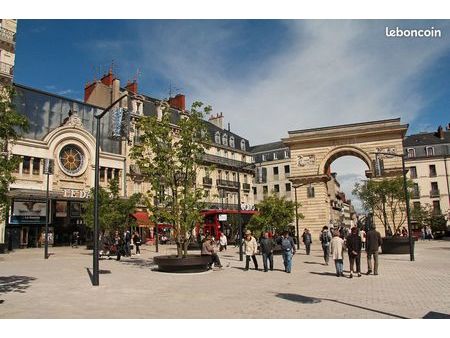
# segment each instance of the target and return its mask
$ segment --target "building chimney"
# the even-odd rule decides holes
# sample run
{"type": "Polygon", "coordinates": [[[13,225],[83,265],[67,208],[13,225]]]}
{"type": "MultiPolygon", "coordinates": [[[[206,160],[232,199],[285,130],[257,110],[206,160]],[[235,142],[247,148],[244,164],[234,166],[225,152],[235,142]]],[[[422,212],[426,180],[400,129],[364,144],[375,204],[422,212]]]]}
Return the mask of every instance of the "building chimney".
{"type": "Polygon", "coordinates": [[[223,129],[223,115],[221,112],[220,114],[214,115],[213,115],[209,118],[209,122],[210,122],[221,129],[223,129]]]}
{"type": "Polygon", "coordinates": [[[169,103],[170,107],[183,111],[185,110],[185,95],[179,94],[178,94],[173,98],[169,98],[169,103]]]}
{"type": "Polygon", "coordinates": [[[134,82],[127,82],[127,84],[125,88],[126,90],[135,94],[137,94],[137,90],[138,86],[136,80],[132,81],[134,82]]]}
{"type": "Polygon", "coordinates": [[[94,90],[95,88],[96,83],[94,80],[94,82],[90,84],[88,82],[85,86],[84,93],[84,102],[87,102],[90,96],[94,90]]]}
{"type": "Polygon", "coordinates": [[[437,131],[437,135],[442,141],[444,138],[444,131],[442,127],[443,126],[439,126],[437,131]]]}
{"type": "Polygon", "coordinates": [[[108,86],[112,86],[113,80],[114,80],[114,76],[111,69],[110,69],[108,73],[101,78],[101,82],[106,85],[108,86]]]}

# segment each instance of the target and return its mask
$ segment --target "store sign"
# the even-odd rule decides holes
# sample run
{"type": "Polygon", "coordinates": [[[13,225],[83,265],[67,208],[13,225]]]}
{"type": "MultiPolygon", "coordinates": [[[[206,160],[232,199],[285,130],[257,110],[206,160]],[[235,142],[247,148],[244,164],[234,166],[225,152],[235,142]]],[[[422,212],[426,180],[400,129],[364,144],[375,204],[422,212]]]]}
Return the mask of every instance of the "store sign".
{"type": "Polygon", "coordinates": [[[227,221],[227,214],[219,214],[218,217],[219,221],[227,221]]]}
{"type": "Polygon", "coordinates": [[[68,198],[72,198],[89,199],[90,197],[90,191],[79,190],[75,189],[63,189],[63,197],[68,198]]]}
{"type": "Polygon", "coordinates": [[[10,222],[13,224],[24,224],[29,223],[40,224],[45,223],[46,215],[46,203],[38,201],[14,201],[13,206],[13,210],[12,215],[10,222]]]}

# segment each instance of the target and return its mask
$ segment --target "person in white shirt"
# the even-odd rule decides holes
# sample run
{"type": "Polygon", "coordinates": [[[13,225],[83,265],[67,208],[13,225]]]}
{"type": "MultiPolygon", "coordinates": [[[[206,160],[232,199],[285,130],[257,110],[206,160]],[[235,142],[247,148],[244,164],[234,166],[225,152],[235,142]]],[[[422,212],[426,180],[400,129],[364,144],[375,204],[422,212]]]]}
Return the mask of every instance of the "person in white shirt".
{"type": "Polygon", "coordinates": [[[227,250],[227,238],[224,233],[221,233],[219,240],[220,247],[220,251],[227,250]]]}

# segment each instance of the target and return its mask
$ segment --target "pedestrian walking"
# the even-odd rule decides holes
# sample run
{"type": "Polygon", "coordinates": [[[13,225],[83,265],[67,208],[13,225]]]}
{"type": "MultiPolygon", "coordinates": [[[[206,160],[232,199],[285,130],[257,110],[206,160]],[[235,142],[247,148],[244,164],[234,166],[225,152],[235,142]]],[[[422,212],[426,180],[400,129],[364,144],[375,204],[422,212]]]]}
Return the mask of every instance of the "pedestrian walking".
{"type": "Polygon", "coordinates": [[[252,259],[254,264],[255,270],[259,270],[258,268],[258,264],[256,258],[257,248],[257,244],[256,240],[252,235],[250,230],[246,230],[245,235],[244,245],[244,249],[246,257],[246,265],[244,270],[248,272],[250,259],[252,259]]]}
{"type": "Polygon", "coordinates": [[[375,225],[372,225],[371,229],[367,232],[366,237],[366,246],[367,258],[368,270],[367,275],[369,275],[373,272],[374,275],[378,275],[378,251],[380,246],[382,245],[382,241],[380,233],[376,230],[375,225]],[[374,260],[373,271],[372,269],[372,256],[374,260]]]}
{"type": "Polygon", "coordinates": [[[131,234],[129,230],[126,230],[124,233],[123,237],[124,245],[125,256],[130,257],[131,255],[131,250],[130,246],[131,242],[131,234]]]}
{"type": "Polygon", "coordinates": [[[227,238],[225,234],[223,233],[222,232],[219,239],[220,251],[226,250],[225,251],[227,250],[227,238]]]}
{"type": "Polygon", "coordinates": [[[429,241],[434,238],[432,234],[432,230],[430,226],[428,224],[425,229],[426,235],[426,237],[429,241]]]}
{"type": "Polygon", "coordinates": [[[320,238],[320,242],[321,242],[324,255],[325,266],[326,265],[328,265],[330,253],[330,248],[331,234],[329,230],[328,231],[328,226],[324,226],[321,233],[320,238]]]}
{"type": "Polygon", "coordinates": [[[310,255],[310,250],[312,241],[312,237],[310,232],[309,229],[305,228],[303,233],[302,236],[302,240],[305,245],[306,253],[308,255],[310,255]]]}
{"type": "Polygon", "coordinates": [[[136,231],[133,237],[133,242],[136,247],[136,255],[140,255],[140,251],[141,239],[138,232],[136,231]]]}
{"type": "Polygon", "coordinates": [[[422,227],[421,230],[421,239],[424,240],[426,239],[426,234],[425,227],[422,227]]]}
{"type": "Polygon", "coordinates": [[[366,233],[363,228],[362,230],[361,228],[360,235],[362,248],[363,250],[365,249],[366,237],[366,233]]]}
{"type": "Polygon", "coordinates": [[[354,226],[351,230],[351,234],[346,238],[346,246],[348,251],[350,270],[350,278],[352,278],[355,271],[354,269],[354,265],[356,262],[356,272],[358,277],[361,277],[361,264],[360,266],[361,258],[361,253],[362,243],[361,238],[358,234],[358,228],[354,226]]]}
{"type": "Polygon", "coordinates": [[[332,257],[335,263],[336,272],[336,276],[339,277],[344,276],[343,271],[343,258],[344,244],[344,240],[340,237],[340,233],[338,230],[333,233],[333,237],[330,243],[330,248],[332,257]]]}
{"type": "Polygon", "coordinates": [[[292,258],[295,253],[295,245],[292,237],[289,236],[289,232],[288,231],[284,231],[282,236],[279,241],[281,246],[282,251],[283,261],[285,269],[285,272],[290,273],[291,273],[292,263],[292,258]]]}
{"type": "Polygon", "coordinates": [[[119,230],[115,232],[114,241],[114,245],[116,252],[116,260],[119,261],[123,252],[123,249],[124,243],[122,239],[119,234],[119,230]]]}
{"type": "Polygon", "coordinates": [[[74,233],[73,231],[72,238],[72,248],[74,247],[78,248],[79,238],[79,233],[80,232],[76,231],[74,233]]]}
{"type": "Polygon", "coordinates": [[[263,236],[260,240],[260,251],[262,255],[264,268],[264,272],[268,272],[268,266],[267,262],[269,262],[269,266],[271,271],[273,271],[273,251],[274,245],[273,241],[270,237],[269,239],[269,233],[265,231],[263,236]]]}
{"type": "Polygon", "coordinates": [[[218,255],[215,251],[215,246],[213,241],[211,235],[208,234],[204,239],[202,244],[201,255],[204,256],[210,256],[210,261],[208,265],[208,269],[211,269],[213,265],[217,267],[222,268],[222,266],[218,255]]]}

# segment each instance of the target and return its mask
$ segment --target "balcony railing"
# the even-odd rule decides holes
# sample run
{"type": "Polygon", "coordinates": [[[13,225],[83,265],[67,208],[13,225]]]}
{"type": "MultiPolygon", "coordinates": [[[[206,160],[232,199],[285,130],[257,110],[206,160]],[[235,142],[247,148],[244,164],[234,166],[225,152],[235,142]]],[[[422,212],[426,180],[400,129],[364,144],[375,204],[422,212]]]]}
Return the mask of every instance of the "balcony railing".
{"type": "Polygon", "coordinates": [[[217,179],[216,182],[217,186],[220,187],[225,187],[230,188],[239,189],[239,183],[234,181],[219,179],[217,179]]]}
{"type": "Polygon", "coordinates": [[[14,68],[15,67],[11,65],[3,62],[0,62],[0,74],[4,76],[11,77],[12,79],[14,68]]]}
{"type": "Polygon", "coordinates": [[[417,190],[413,190],[411,193],[411,198],[414,199],[419,199],[420,197],[420,192],[417,190]]]}
{"type": "Polygon", "coordinates": [[[0,40],[2,40],[11,43],[15,43],[15,36],[16,34],[14,32],[2,27],[0,27],[0,40]]]}
{"type": "Polygon", "coordinates": [[[242,187],[244,191],[249,191],[250,189],[250,184],[246,183],[245,184],[244,182],[242,187]]]}
{"type": "Polygon", "coordinates": [[[438,197],[440,196],[439,189],[432,189],[430,192],[430,197],[438,197]]]}
{"type": "Polygon", "coordinates": [[[223,202],[209,202],[208,204],[207,202],[205,207],[208,209],[223,209],[234,210],[238,210],[238,204],[234,204],[223,202]]]}
{"type": "Polygon", "coordinates": [[[232,169],[237,170],[240,168],[243,172],[249,172],[253,173],[254,169],[252,169],[252,164],[236,160],[209,154],[204,154],[203,157],[203,161],[214,164],[228,167],[232,169]]]}
{"type": "Polygon", "coordinates": [[[207,177],[203,177],[203,185],[208,186],[212,186],[212,178],[207,177]]]}

